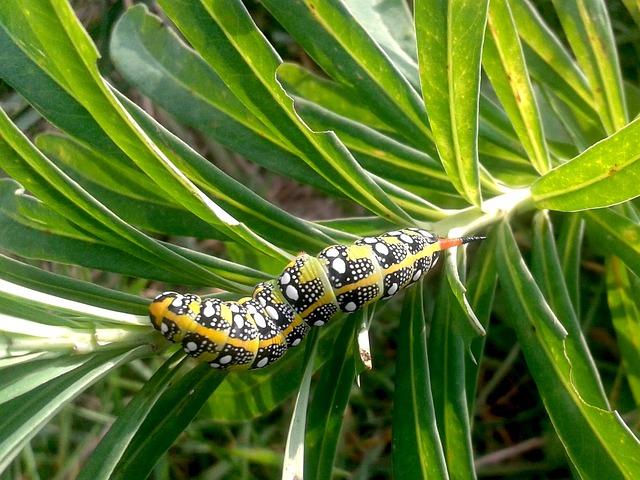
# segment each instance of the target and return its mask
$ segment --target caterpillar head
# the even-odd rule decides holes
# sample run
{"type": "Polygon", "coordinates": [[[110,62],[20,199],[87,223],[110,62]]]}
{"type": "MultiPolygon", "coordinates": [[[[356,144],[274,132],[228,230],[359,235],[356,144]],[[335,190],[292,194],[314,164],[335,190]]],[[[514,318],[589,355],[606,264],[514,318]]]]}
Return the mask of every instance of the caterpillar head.
{"type": "Polygon", "coordinates": [[[200,312],[200,307],[201,301],[198,296],[190,294],[181,294],[174,292],[165,292],[155,297],[149,307],[149,314],[151,322],[155,329],[159,330],[167,339],[173,342],[180,342],[185,334],[184,327],[195,319],[200,312]]]}

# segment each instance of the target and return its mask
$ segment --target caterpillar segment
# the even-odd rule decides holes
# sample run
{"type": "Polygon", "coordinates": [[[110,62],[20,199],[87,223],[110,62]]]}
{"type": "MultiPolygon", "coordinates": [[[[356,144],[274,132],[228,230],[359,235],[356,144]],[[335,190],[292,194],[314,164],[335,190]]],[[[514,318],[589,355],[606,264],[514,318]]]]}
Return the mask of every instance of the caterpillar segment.
{"type": "Polygon", "coordinates": [[[439,238],[426,230],[415,228],[406,228],[360,239],[349,245],[331,245],[322,250],[317,257],[302,253],[289,263],[277,279],[260,283],[255,287],[252,296],[233,301],[210,299],[202,300],[196,295],[165,292],[155,298],[149,306],[151,324],[172,342],[180,342],[188,355],[209,363],[213,368],[235,370],[264,368],[278,360],[287,350],[300,344],[311,326],[324,326],[339,311],[350,313],[380,299],[390,298],[403,289],[419,281],[436,264],[440,251],[484,238],[477,236],[457,238],[439,238]]]}

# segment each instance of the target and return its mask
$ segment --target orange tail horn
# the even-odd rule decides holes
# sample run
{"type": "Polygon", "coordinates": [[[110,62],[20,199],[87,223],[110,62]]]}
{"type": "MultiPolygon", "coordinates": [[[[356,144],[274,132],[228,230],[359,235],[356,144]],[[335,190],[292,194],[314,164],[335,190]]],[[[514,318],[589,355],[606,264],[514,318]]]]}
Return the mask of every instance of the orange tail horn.
{"type": "Polygon", "coordinates": [[[464,244],[471,243],[469,242],[479,241],[487,238],[484,236],[465,236],[467,237],[451,238],[443,238],[439,240],[440,249],[444,250],[464,244]]]}

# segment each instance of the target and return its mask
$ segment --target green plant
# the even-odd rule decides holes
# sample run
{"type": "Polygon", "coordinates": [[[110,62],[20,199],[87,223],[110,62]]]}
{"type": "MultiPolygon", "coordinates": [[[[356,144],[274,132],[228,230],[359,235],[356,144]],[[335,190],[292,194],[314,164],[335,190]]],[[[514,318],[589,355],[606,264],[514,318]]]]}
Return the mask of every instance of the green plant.
{"type": "MultiPolygon", "coordinates": [[[[0,3],[0,76],[56,130],[26,136],[33,110],[11,109],[18,97],[8,97],[0,114],[0,167],[10,178],[0,179],[0,248],[12,256],[0,255],[0,404],[5,415],[0,425],[0,470],[38,476],[32,439],[88,387],[103,389],[120,413],[86,462],[80,448],[57,468],[61,477],[83,463],[80,478],[144,478],[208,400],[210,418],[231,421],[263,416],[297,392],[284,455],[283,478],[329,478],[333,471],[340,428],[356,377],[370,354],[366,338],[373,311],[359,313],[311,334],[304,344],[264,371],[225,376],[202,365],[189,369],[180,351],[159,365],[157,353],[165,344],[145,317],[148,300],[136,294],[143,284],[106,288],[63,268],[56,273],[32,265],[28,258],[93,269],[184,286],[223,289],[231,299],[276,273],[299,249],[315,253],[326,245],[380,232],[394,225],[417,225],[452,237],[484,231],[489,238],[470,259],[462,248],[447,256],[443,276],[405,295],[398,331],[389,334],[396,342],[391,468],[397,478],[474,478],[477,472],[472,443],[476,401],[487,401],[487,388],[475,395],[480,366],[486,362],[485,344],[514,334],[573,474],[586,478],[637,478],[640,474],[640,446],[636,436],[610,404],[634,414],[640,400],[638,287],[640,271],[640,215],[637,209],[640,129],[640,91],[622,73],[610,16],[603,0],[556,0],[552,8],[560,23],[553,29],[528,0],[415,0],[414,20],[403,0],[374,2],[352,0],[306,1],[262,0],[265,7],[318,66],[315,70],[282,61],[239,0],[158,0],[162,11],[191,46],[140,4],[125,12],[110,35],[109,55],[119,74],[177,121],[270,171],[310,185],[367,215],[314,222],[288,213],[221,170],[124,95],[99,69],[97,49],[65,0],[5,0],[0,3]],[[585,335],[598,313],[612,322],[621,355],[617,381],[605,388],[585,335]],[[226,245],[225,258],[196,251],[192,243],[167,242],[167,236],[219,240],[226,245]],[[108,384],[117,367],[127,366],[137,382],[118,376],[120,388],[108,384]],[[609,309],[588,297],[584,293],[606,289],[609,309]],[[591,274],[581,266],[602,259],[591,274]],[[629,394],[620,395],[622,378],[628,382],[629,394]],[[120,395],[135,390],[125,407],[120,395]]],[[[628,18],[619,28],[638,46],[637,26],[628,18]]],[[[499,382],[514,360],[516,350],[489,381],[499,382]]],[[[635,21],[640,19],[637,3],[623,2],[635,21]]],[[[68,447],[70,432],[63,429],[56,438],[68,447]]],[[[92,415],[98,426],[113,420],[92,415]]],[[[229,456],[249,455],[233,448],[229,456]]]]}

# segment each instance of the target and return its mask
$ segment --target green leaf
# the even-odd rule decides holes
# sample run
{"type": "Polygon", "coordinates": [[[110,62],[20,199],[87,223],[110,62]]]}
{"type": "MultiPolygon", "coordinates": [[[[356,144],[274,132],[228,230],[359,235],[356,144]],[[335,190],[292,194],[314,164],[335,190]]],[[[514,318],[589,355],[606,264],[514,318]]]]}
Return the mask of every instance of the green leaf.
{"type": "Polygon", "coordinates": [[[7,368],[0,370],[0,404],[3,404],[37,388],[50,381],[78,368],[94,358],[94,354],[87,354],[83,355],[70,355],[58,358],[53,358],[37,359],[7,368]]]}
{"type": "Polygon", "coordinates": [[[541,122],[541,118],[515,25],[508,0],[497,0],[490,3],[486,30],[492,34],[487,36],[483,53],[483,64],[492,86],[505,109],[524,148],[532,164],[539,173],[546,173],[550,166],[549,156],[541,122]]]}
{"type": "MultiPolygon", "coordinates": [[[[393,179],[384,174],[393,174],[395,169],[406,173],[397,179],[414,183],[418,176],[425,185],[448,192],[455,192],[441,165],[426,154],[402,143],[368,126],[364,120],[350,118],[346,109],[357,111],[360,107],[354,94],[349,98],[354,104],[342,107],[335,99],[318,95],[329,81],[318,77],[299,67],[291,64],[282,64],[278,70],[278,75],[287,91],[294,95],[296,112],[315,130],[333,130],[368,171],[393,179]],[[381,171],[377,163],[387,164],[387,168],[381,171]],[[375,157],[367,162],[363,155],[375,157]]],[[[344,86],[331,81],[332,94],[344,86]]]]}
{"type": "Polygon", "coordinates": [[[481,55],[487,14],[488,1],[473,1],[453,0],[445,3],[431,0],[422,0],[415,3],[416,29],[422,91],[438,153],[447,172],[457,190],[473,204],[479,206],[482,202],[480,190],[477,143],[478,131],[478,115],[481,55]]]}
{"type": "MultiPolygon", "coordinates": [[[[278,78],[288,93],[307,100],[318,107],[331,111],[336,116],[341,117],[384,133],[389,136],[393,136],[394,129],[393,124],[387,124],[370,109],[356,86],[338,82],[321,76],[298,64],[285,62],[279,66],[277,72],[278,78]]],[[[296,98],[296,111],[300,111],[297,100],[296,98]]]]}
{"type": "MultiPolygon", "coordinates": [[[[113,159],[107,159],[86,148],[67,137],[45,134],[37,137],[36,144],[44,154],[50,158],[95,198],[99,198],[104,205],[125,221],[142,229],[156,233],[219,239],[224,240],[229,238],[219,230],[189,212],[154,196],[150,198],[146,194],[144,186],[138,184],[127,186],[131,171],[124,175],[113,167],[113,159]]],[[[147,179],[145,187],[153,185],[147,179]]]]}
{"type": "Polygon", "coordinates": [[[35,434],[62,408],[72,399],[81,393],[87,388],[111,371],[126,362],[150,354],[150,349],[147,345],[132,350],[104,352],[95,355],[88,361],[79,367],[40,386],[4,404],[2,408],[11,413],[0,426],[0,471],[4,470],[9,463],[35,434]]]}
{"type": "Polygon", "coordinates": [[[80,480],[92,480],[111,477],[117,464],[134,436],[146,418],[151,412],[154,405],[169,386],[172,379],[183,365],[185,357],[183,351],[178,351],[157,370],[153,376],[135,396],[111,426],[89,458],[78,478],[80,480]]]}
{"type": "Polygon", "coordinates": [[[373,0],[342,0],[357,21],[378,44],[382,48],[393,64],[407,79],[414,87],[419,88],[418,68],[417,63],[416,40],[414,21],[408,4],[401,0],[395,0],[380,2],[373,0]]]}
{"type": "MultiPolygon", "coordinates": [[[[467,320],[465,321],[456,322],[457,333],[462,336],[467,343],[476,335],[484,336],[486,332],[478,319],[469,301],[466,293],[467,289],[461,281],[458,266],[458,248],[451,248],[446,253],[445,266],[447,279],[452,293],[467,320]]],[[[462,256],[466,255],[466,250],[462,250],[462,256]]]]}
{"type": "Polygon", "coordinates": [[[640,275],[640,225],[619,214],[609,208],[585,212],[585,217],[588,221],[587,230],[591,246],[598,251],[619,257],[636,275],[640,275]]]}
{"type": "Polygon", "coordinates": [[[471,431],[466,388],[466,358],[468,351],[466,339],[458,333],[456,323],[466,322],[466,314],[455,300],[455,296],[449,287],[447,280],[444,277],[441,281],[428,340],[428,350],[434,408],[450,478],[455,479],[476,478],[473,460],[473,451],[471,443],[471,431]]]}
{"type": "Polygon", "coordinates": [[[611,134],[620,129],[627,123],[627,114],[618,56],[611,26],[605,4],[602,0],[554,0],[553,3],[569,43],[578,61],[588,80],[593,98],[595,110],[599,115],[607,133],[611,134]]]}
{"type": "Polygon", "coordinates": [[[46,293],[68,299],[82,302],[101,307],[129,313],[146,314],[147,310],[148,300],[137,296],[114,290],[95,284],[68,277],[37,268],[0,254],[0,277],[17,284],[46,293]]]}
{"type": "MultiPolygon", "coordinates": [[[[0,4],[0,21],[14,41],[21,44],[26,54],[39,65],[90,111],[95,120],[117,145],[161,188],[177,202],[207,222],[220,227],[232,237],[277,258],[288,258],[287,254],[265,241],[231,216],[200,191],[157,147],[131,118],[103,80],[97,68],[97,51],[68,4],[60,2],[55,9],[47,0],[36,0],[37,9],[26,11],[14,9],[11,1],[0,4]],[[26,35],[30,39],[26,42],[21,39],[26,35]]],[[[175,264],[184,263],[173,255],[175,264]]]]}
{"type": "Polygon", "coordinates": [[[636,197],[640,194],[637,185],[637,178],[640,174],[640,118],[633,121],[612,135],[589,148],[567,163],[556,168],[549,172],[532,185],[533,198],[538,207],[564,211],[577,211],[614,205],[636,197]]]}
{"type": "Polygon", "coordinates": [[[113,158],[118,158],[122,163],[127,158],[105,133],[87,110],[57,82],[46,74],[44,70],[27,56],[12,39],[8,32],[0,27],[0,77],[10,85],[18,92],[51,123],[86,145],[92,145],[98,150],[113,158]]]}
{"type": "Polygon", "coordinates": [[[408,291],[405,297],[401,318],[401,328],[398,341],[399,343],[393,405],[393,470],[395,478],[429,478],[448,479],[447,467],[436,421],[430,379],[427,351],[425,318],[423,308],[422,290],[419,286],[408,291]]]}
{"type": "Polygon", "coordinates": [[[222,4],[215,2],[194,3],[183,0],[172,2],[160,1],[165,11],[196,49],[246,107],[295,151],[311,167],[344,194],[373,212],[402,223],[410,220],[406,213],[394,204],[357,163],[332,132],[312,132],[295,113],[292,102],[275,78],[276,71],[281,61],[256,27],[243,5],[236,0],[222,4]]]}
{"type": "Polygon", "coordinates": [[[163,127],[131,101],[119,95],[123,103],[131,114],[148,133],[149,135],[172,161],[195,182],[229,212],[266,237],[295,249],[306,248],[310,250],[320,249],[327,243],[333,242],[333,238],[318,230],[312,224],[294,216],[266,201],[249,188],[224,173],[163,127]]]}
{"type": "Polygon", "coordinates": [[[166,267],[181,275],[187,272],[197,278],[236,290],[237,285],[173,252],[134,228],[115,215],[73,181],[40,152],[10,121],[4,112],[0,110],[0,137],[0,155],[4,169],[61,214],[83,229],[93,234],[98,239],[115,246],[151,264],[162,261],[166,267]]]}
{"type": "Polygon", "coordinates": [[[314,371],[314,360],[319,336],[317,329],[312,329],[306,341],[304,360],[303,362],[304,370],[295,403],[287,437],[282,475],[282,480],[294,480],[304,477],[305,451],[306,420],[308,408],[311,378],[314,371]]]}
{"type": "MultiPolygon", "coordinates": [[[[0,238],[0,247],[27,258],[56,261],[62,263],[73,264],[147,278],[158,279],[174,283],[182,283],[188,285],[209,285],[211,281],[192,276],[185,272],[177,272],[166,262],[148,262],[113,246],[109,243],[88,236],[81,230],[62,222],[64,218],[47,208],[44,204],[25,194],[18,184],[10,180],[0,181],[0,224],[3,234],[0,238]],[[24,242],[25,235],[29,238],[30,242],[24,242]]],[[[167,250],[211,268],[211,275],[216,275],[219,286],[228,285],[235,291],[247,289],[234,282],[237,281],[253,284],[255,279],[264,279],[265,275],[252,269],[192,251],[168,245],[167,250]],[[215,270],[222,275],[214,274],[215,270]]]]}
{"type": "Polygon", "coordinates": [[[168,449],[198,413],[207,400],[225,378],[225,373],[211,369],[207,364],[201,363],[172,384],[158,397],[126,448],[110,478],[115,479],[147,478],[157,461],[168,449]]]}
{"type": "Polygon", "coordinates": [[[358,94],[375,114],[413,145],[421,148],[430,145],[428,121],[424,105],[416,91],[385,54],[379,45],[368,32],[369,25],[358,23],[348,6],[339,1],[325,1],[293,2],[282,0],[268,0],[263,3],[268,9],[324,71],[337,82],[357,87],[358,94]]]}
{"type": "MultiPolygon", "coordinates": [[[[467,294],[471,307],[476,314],[484,330],[488,331],[492,311],[497,280],[496,263],[496,231],[493,229],[487,232],[487,237],[472,257],[473,264],[469,273],[467,294]]],[[[480,372],[480,363],[483,356],[487,335],[471,339],[469,350],[465,356],[466,363],[465,367],[467,402],[471,421],[473,421],[473,416],[477,385],[480,372]]]]}
{"type": "Polygon", "coordinates": [[[557,244],[558,254],[560,259],[562,271],[573,306],[575,312],[580,318],[580,279],[583,237],[584,237],[585,223],[583,218],[579,215],[566,215],[563,219],[557,244]]]}
{"type": "Polygon", "coordinates": [[[639,442],[627,427],[617,413],[593,406],[585,402],[581,394],[581,383],[572,381],[572,365],[567,358],[563,336],[559,335],[558,321],[524,263],[508,224],[502,223],[498,232],[498,269],[500,281],[505,295],[509,318],[516,332],[528,366],[556,431],[575,468],[583,478],[633,478],[640,474],[639,442]]]}
{"type": "Polygon", "coordinates": [[[640,404],[640,306],[638,302],[636,293],[640,283],[638,277],[631,273],[617,257],[608,257],[607,262],[607,295],[614,328],[616,332],[617,341],[625,370],[627,380],[633,395],[636,405],[640,404]]]}
{"type": "Polygon", "coordinates": [[[517,26],[517,31],[519,35],[544,62],[557,73],[558,77],[568,84],[581,99],[589,105],[593,107],[593,99],[587,78],[571,56],[558,37],[546,23],[529,0],[509,2],[512,15],[517,26]]]}
{"type": "Polygon", "coordinates": [[[322,367],[320,378],[315,386],[312,400],[308,407],[305,437],[305,457],[304,468],[305,478],[314,479],[323,479],[331,477],[344,415],[356,374],[356,349],[357,345],[355,341],[357,330],[363,319],[363,313],[357,313],[342,322],[342,326],[329,357],[322,367]]]}
{"type": "Polygon", "coordinates": [[[534,240],[532,262],[532,273],[550,307],[568,333],[565,342],[565,350],[567,358],[572,367],[571,375],[572,381],[579,385],[582,399],[589,405],[607,410],[609,406],[593,357],[590,352],[578,318],[572,304],[568,289],[563,275],[562,268],[555,241],[551,222],[546,212],[538,212],[534,218],[534,240]]]}
{"type": "Polygon", "coordinates": [[[198,54],[184,44],[173,31],[163,26],[159,18],[149,13],[144,6],[140,5],[129,9],[117,22],[111,35],[110,54],[119,72],[157,105],[170,113],[182,123],[196,129],[206,136],[230,148],[254,162],[272,171],[332,192],[338,192],[335,188],[299,158],[237,99],[220,78],[202,59],[198,54]]]}

